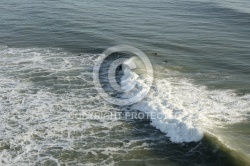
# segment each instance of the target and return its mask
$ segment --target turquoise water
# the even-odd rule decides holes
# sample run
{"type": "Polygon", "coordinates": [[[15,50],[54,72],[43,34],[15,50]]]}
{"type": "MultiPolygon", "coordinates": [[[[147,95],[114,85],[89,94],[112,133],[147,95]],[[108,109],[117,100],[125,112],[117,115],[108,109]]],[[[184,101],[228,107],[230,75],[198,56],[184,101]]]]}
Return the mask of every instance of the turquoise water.
{"type": "MultiPolygon", "coordinates": [[[[87,0],[83,2],[78,0],[69,1],[61,0],[37,2],[33,1],[1,0],[0,5],[0,69],[1,88],[0,99],[1,124],[0,131],[0,160],[3,165],[61,165],[65,164],[72,165],[80,164],[85,165],[240,165],[248,165],[250,152],[249,142],[250,88],[250,4],[247,0],[235,1],[231,0],[219,1],[194,0],[168,1],[158,0],[154,1],[144,0],[137,1],[125,0],[93,1],[87,0]],[[148,96],[146,106],[138,104],[131,107],[122,108],[109,105],[98,96],[92,81],[92,69],[95,56],[109,47],[121,44],[126,44],[139,48],[148,55],[155,69],[155,90],[148,96]],[[181,124],[190,124],[204,136],[198,141],[175,141],[175,133],[171,135],[165,128],[175,129],[166,125],[163,129],[149,120],[93,120],[89,118],[78,118],[72,115],[87,112],[101,111],[106,112],[122,112],[123,110],[135,108],[140,111],[153,110],[154,106],[160,108],[163,112],[173,108],[183,113],[181,124]],[[168,63],[163,62],[168,59],[168,63]]],[[[182,135],[179,140],[189,140],[188,136],[182,135]]],[[[178,118],[173,116],[173,121],[178,118]]]]}

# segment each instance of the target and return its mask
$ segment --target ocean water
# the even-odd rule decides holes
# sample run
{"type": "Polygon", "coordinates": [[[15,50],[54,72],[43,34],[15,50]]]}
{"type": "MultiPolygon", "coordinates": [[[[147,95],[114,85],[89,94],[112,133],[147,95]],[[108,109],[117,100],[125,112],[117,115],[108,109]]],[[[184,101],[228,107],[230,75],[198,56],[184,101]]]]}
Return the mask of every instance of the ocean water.
{"type": "MultiPolygon", "coordinates": [[[[0,165],[187,165],[250,165],[250,159],[250,14],[250,2],[246,0],[190,0],[170,1],[157,0],[153,1],[145,0],[136,1],[126,0],[117,1],[111,0],[106,1],[76,0],[33,1],[1,0],[0,5],[0,143],[0,165]],[[141,101],[132,105],[119,107],[105,102],[97,92],[92,77],[93,67],[97,57],[107,48],[120,44],[124,44],[136,47],[143,51],[150,59],[154,68],[154,83],[148,95],[141,101]],[[142,119],[130,119],[124,118],[124,114],[132,111],[141,114],[158,114],[165,118],[159,119],[150,117],[142,119]],[[123,118],[110,118],[110,114],[121,114],[123,118]],[[93,113],[101,114],[103,118],[92,118],[93,113]]],[[[126,88],[130,85],[136,85],[140,88],[149,88],[143,83],[145,79],[131,70],[126,70],[121,78],[121,84],[126,88]]],[[[125,96],[134,96],[131,92],[125,96]]]]}

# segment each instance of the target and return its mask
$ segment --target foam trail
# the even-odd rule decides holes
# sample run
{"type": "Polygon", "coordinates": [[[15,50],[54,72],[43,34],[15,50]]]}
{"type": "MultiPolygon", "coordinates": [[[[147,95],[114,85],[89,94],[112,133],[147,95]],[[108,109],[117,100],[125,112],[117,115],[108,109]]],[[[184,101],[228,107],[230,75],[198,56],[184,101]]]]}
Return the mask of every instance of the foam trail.
{"type": "MultiPolygon", "coordinates": [[[[55,154],[67,155],[73,153],[81,152],[81,155],[96,151],[98,154],[95,158],[100,159],[100,151],[104,151],[105,147],[97,149],[90,149],[99,143],[90,140],[91,136],[97,139],[106,139],[111,128],[121,124],[122,123],[113,118],[108,120],[102,119],[93,121],[91,116],[93,112],[97,111],[105,113],[112,111],[117,111],[113,107],[107,104],[97,95],[91,78],[92,74],[90,70],[93,65],[93,55],[86,54],[80,58],[66,52],[55,49],[41,49],[35,48],[27,49],[5,48],[0,51],[1,62],[0,60],[0,154],[0,165],[3,163],[10,165],[30,165],[30,163],[37,165],[58,165],[58,158],[55,154]],[[76,118],[84,112],[84,117],[76,118]],[[97,134],[102,134],[101,138],[97,134]],[[84,147],[85,143],[89,146],[84,147]],[[83,146],[77,146],[78,143],[83,146]]],[[[62,163],[74,165],[78,162],[76,158],[70,158],[70,161],[59,161],[62,163]]],[[[105,159],[108,160],[113,152],[111,150],[105,159]]],[[[89,164],[95,165],[89,161],[89,164]]]]}
{"type": "MultiPolygon", "coordinates": [[[[249,100],[250,96],[237,97],[232,91],[210,91],[203,87],[196,86],[187,80],[172,77],[161,79],[155,79],[155,84],[152,88],[150,94],[143,100],[131,106],[131,110],[139,110],[151,116],[151,124],[158,129],[165,133],[167,137],[169,137],[171,141],[177,143],[198,141],[202,139],[204,134],[207,130],[216,126],[222,126],[227,123],[236,123],[247,119],[250,105],[249,100]]],[[[136,92],[148,86],[142,82],[146,82],[141,78],[133,80],[135,73],[127,68],[121,80],[121,85],[127,86],[130,85],[136,85],[135,89],[129,93],[126,93],[125,97],[132,97],[136,92]]]]}
{"type": "MultiPolygon", "coordinates": [[[[100,98],[95,90],[92,79],[92,70],[94,62],[93,55],[86,54],[80,58],[69,53],[55,49],[39,49],[35,48],[25,49],[5,48],[0,50],[0,115],[0,162],[10,165],[28,165],[33,162],[36,165],[48,164],[55,165],[59,162],[66,165],[76,165],[80,162],[85,162],[91,165],[113,163],[115,156],[123,157],[135,149],[130,146],[125,146],[127,143],[122,141],[121,137],[116,138],[112,136],[114,133],[123,137],[125,133],[130,133],[132,128],[123,126],[128,124],[115,119],[106,119],[93,120],[90,115],[94,112],[100,112],[107,113],[121,111],[120,108],[113,107],[100,98]],[[84,156],[89,154],[94,161],[79,161],[79,156],[84,156]],[[79,118],[76,117],[84,111],[85,115],[79,118]],[[66,160],[62,160],[59,156],[66,156],[66,160]]],[[[141,111],[148,113],[164,115],[164,119],[158,119],[151,116],[151,124],[165,133],[174,142],[188,142],[200,140],[206,130],[218,126],[222,126],[226,123],[233,123],[240,122],[248,118],[250,96],[237,97],[231,91],[209,91],[202,87],[196,87],[190,81],[169,76],[163,79],[155,79],[155,85],[152,87],[151,92],[145,99],[138,103],[131,106],[132,109],[141,111]]],[[[126,98],[135,95],[137,91],[149,88],[145,83],[147,79],[128,69],[122,79],[122,85],[134,87],[133,89],[122,96],[126,98]]],[[[163,137],[155,138],[148,137],[142,139],[142,141],[155,139],[161,142],[163,137]]],[[[141,141],[140,138],[136,138],[135,142],[141,141]]],[[[141,145],[133,145],[140,149],[141,145]]]]}

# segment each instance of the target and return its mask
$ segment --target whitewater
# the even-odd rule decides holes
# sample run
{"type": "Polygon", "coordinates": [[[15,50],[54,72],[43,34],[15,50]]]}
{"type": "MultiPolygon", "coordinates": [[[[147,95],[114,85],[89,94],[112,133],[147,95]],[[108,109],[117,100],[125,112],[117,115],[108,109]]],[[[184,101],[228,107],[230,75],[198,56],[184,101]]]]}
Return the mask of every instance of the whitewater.
{"type": "MultiPolygon", "coordinates": [[[[130,131],[130,128],[119,127],[125,124],[118,119],[104,119],[94,120],[87,116],[81,119],[69,115],[73,114],[88,113],[99,111],[106,113],[119,111],[123,110],[128,111],[140,111],[146,114],[153,115],[160,115],[160,119],[153,117],[150,118],[150,124],[162,132],[174,143],[197,142],[201,141],[206,133],[213,133],[218,128],[222,128],[228,125],[246,121],[249,117],[250,95],[238,96],[232,91],[209,90],[205,87],[196,85],[190,80],[183,78],[176,77],[174,71],[164,70],[165,75],[164,78],[156,77],[149,93],[144,99],[137,103],[130,106],[125,106],[121,108],[114,107],[106,102],[98,95],[92,82],[92,74],[94,61],[98,54],[84,54],[80,58],[73,54],[64,51],[60,49],[51,49],[31,48],[27,49],[15,48],[1,47],[0,54],[1,58],[0,67],[1,68],[0,77],[1,81],[0,86],[0,110],[1,114],[0,119],[0,134],[1,138],[0,147],[0,157],[5,163],[18,164],[24,164],[33,163],[42,164],[46,163],[59,164],[60,160],[52,152],[60,150],[63,154],[86,153],[90,153],[97,157],[100,163],[113,165],[112,155],[128,152],[131,150],[130,146],[119,146],[119,139],[112,140],[118,145],[111,149],[99,146],[91,139],[97,139],[106,138],[114,128],[120,128],[118,132],[126,133],[130,131]],[[83,149],[78,145],[85,141],[86,146],[93,143],[93,147],[86,147],[83,149]],[[105,160],[99,157],[101,154],[106,156],[105,160]]],[[[135,71],[129,69],[125,69],[120,83],[124,89],[134,89],[122,95],[121,98],[129,98],[138,91],[149,88],[145,83],[146,78],[135,71]]],[[[98,161],[87,160],[90,164],[98,161]]],[[[223,138],[216,133],[217,138],[223,138]]],[[[142,149],[146,144],[140,146],[142,149]]]]}

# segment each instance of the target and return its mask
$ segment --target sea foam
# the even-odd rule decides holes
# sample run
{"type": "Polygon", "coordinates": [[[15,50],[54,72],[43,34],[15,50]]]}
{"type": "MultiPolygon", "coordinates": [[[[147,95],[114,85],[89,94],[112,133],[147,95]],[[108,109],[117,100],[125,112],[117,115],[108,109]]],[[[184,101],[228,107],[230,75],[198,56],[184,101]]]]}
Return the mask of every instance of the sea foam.
{"type": "MultiPolygon", "coordinates": [[[[235,95],[232,91],[213,91],[209,90],[205,87],[197,86],[189,80],[169,76],[165,78],[155,78],[155,83],[151,89],[150,93],[141,101],[131,106],[130,110],[138,110],[152,116],[151,119],[151,125],[152,125],[166,134],[172,142],[178,143],[187,142],[195,142],[201,140],[203,137],[204,133],[215,126],[222,126],[228,123],[236,123],[247,119],[250,103],[245,99],[250,97],[248,96],[244,96],[240,97],[235,95]]],[[[134,80],[136,73],[128,68],[125,68],[124,75],[121,80],[121,85],[125,88],[131,89],[131,85],[135,87],[132,91],[128,92],[122,97],[129,98],[145,88],[149,88],[144,82],[144,78],[136,76],[134,80]]]]}

